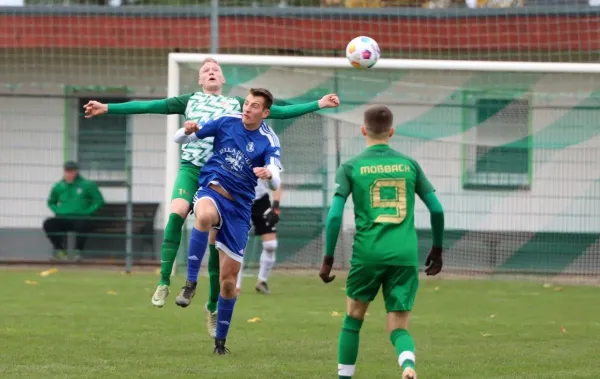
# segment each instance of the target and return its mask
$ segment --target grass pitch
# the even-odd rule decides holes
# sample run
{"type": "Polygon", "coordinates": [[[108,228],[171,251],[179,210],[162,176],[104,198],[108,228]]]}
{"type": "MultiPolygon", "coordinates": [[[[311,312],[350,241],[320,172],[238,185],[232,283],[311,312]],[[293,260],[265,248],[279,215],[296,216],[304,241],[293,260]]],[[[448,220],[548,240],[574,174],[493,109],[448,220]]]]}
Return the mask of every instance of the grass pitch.
{"type": "MultiPolygon", "coordinates": [[[[48,378],[174,378],[261,378],[337,378],[337,340],[345,307],[344,280],[339,277],[329,285],[323,285],[316,276],[293,276],[275,275],[271,281],[272,296],[262,296],[253,292],[254,279],[245,278],[245,288],[237,303],[228,342],[232,355],[223,357],[212,356],[212,342],[206,334],[203,309],[207,285],[204,277],[191,306],[185,309],[174,306],[175,295],[183,281],[181,276],[175,279],[167,306],[158,310],[149,304],[158,276],[148,273],[135,273],[127,277],[116,272],[88,271],[61,271],[43,278],[34,270],[0,270],[1,303],[0,308],[0,378],[48,378]]],[[[417,345],[417,370],[420,379],[581,378],[600,378],[598,355],[600,351],[600,290],[594,287],[544,286],[540,283],[491,281],[423,280],[413,314],[411,329],[417,345]]],[[[372,306],[361,333],[361,348],[357,365],[356,379],[398,378],[401,374],[387,335],[382,301],[378,299],[372,306]]]]}

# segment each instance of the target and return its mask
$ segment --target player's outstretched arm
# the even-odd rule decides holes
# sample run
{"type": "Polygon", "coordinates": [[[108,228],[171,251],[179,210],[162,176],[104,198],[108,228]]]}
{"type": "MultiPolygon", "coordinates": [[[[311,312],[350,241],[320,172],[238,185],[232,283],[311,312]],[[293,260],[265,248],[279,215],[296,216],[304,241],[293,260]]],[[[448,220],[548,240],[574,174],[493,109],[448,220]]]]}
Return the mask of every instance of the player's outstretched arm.
{"type": "Polygon", "coordinates": [[[427,257],[425,264],[427,267],[425,271],[427,275],[436,275],[442,270],[443,264],[442,254],[443,250],[444,224],[444,212],[442,206],[434,192],[430,192],[421,198],[430,212],[430,218],[433,241],[432,247],[427,257]]]}
{"type": "Polygon", "coordinates": [[[269,119],[286,119],[299,117],[305,114],[317,111],[323,108],[331,108],[339,106],[339,97],[335,94],[329,94],[322,97],[320,100],[302,104],[283,106],[272,105],[269,119]]]}
{"type": "Polygon", "coordinates": [[[107,104],[101,103],[97,101],[90,101],[83,106],[85,117],[90,118],[106,114],[185,114],[187,103],[192,94],[187,94],[175,97],[165,99],[145,101],[132,101],[123,103],[107,104]]]}
{"type": "Polygon", "coordinates": [[[324,282],[328,283],[334,280],[335,275],[331,276],[330,274],[334,263],[334,255],[337,242],[343,219],[343,214],[346,198],[335,194],[327,217],[325,230],[326,244],[325,254],[319,275],[324,282]]]}

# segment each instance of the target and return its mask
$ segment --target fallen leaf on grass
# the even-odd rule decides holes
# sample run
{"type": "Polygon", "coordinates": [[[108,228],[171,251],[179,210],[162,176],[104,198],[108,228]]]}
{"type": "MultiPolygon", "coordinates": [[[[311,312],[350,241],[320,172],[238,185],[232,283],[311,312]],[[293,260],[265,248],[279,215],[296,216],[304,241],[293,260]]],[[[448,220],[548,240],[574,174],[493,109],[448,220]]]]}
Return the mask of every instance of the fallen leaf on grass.
{"type": "Polygon", "coordinates": [[[58,272],[58,269],[56,268],[51,268],[51,269],[44,271],[40,272],[39,276],[46,277],[50,275],[58,272]]]}
{"type": "Polygon", "coordinates": [[[27,280],[25,280],[25,283],[31,285],[38,285],[39,283],[35,281],[27,280]]]}
{"type": "Polygon", "coordinates": [[[262,320],[258,317],[253,317],[255,318],[252,318],[246,321],[249,323],[256,323],[261,321],[262,320]]]}
{"type": "Polygon", "coordinates": [[[117,292],[110,290],[106,293],[109,295],[117,295],[117,292]]]}
{"type": "Polygon", "coordinates": [[[566,328],[564,326],[560,326],[560,330],[563,334],[566,333],[567,333],[566,328]]]}

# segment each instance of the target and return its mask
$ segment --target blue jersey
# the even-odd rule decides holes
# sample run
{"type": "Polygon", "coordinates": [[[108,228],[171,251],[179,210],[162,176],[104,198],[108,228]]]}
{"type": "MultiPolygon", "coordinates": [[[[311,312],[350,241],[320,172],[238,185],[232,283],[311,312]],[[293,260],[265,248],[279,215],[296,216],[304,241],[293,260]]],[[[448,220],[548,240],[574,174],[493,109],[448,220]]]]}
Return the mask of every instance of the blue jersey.
{"type": "Polygon", "coordinates": [[[257,178],[253,171],[254,167],[264,167],[271,164],[281,168],[280,157],[281,152],[278,138],[272,129],[263,121],[259,129],[252,131],[246,129],[242,121],[242,113],[229,113],[210,120],[199,125],[199,130],[195,133],[198,138],[215,137],[213,154],[201,170],[199,181],[199,186],[204,189],[211,183],[217,183],[229,193],[240,204],[250,209],[255,196],[255,188],[257,184],[257,178]]]}

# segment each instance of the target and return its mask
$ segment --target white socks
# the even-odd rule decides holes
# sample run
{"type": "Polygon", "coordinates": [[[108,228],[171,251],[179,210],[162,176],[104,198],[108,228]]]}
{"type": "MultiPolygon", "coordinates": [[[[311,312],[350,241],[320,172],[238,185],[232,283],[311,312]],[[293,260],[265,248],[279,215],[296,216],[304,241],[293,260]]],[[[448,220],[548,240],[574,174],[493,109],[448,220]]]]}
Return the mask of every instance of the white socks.
{"type": "Polygon", "coordinates": [[[267,282],[272,272],[276,262],[276,251],[278,244],[277,240],[263,242],[263,250],[261,254],[260,261],[260,265],[258,277],[258,280],[262,282],[267,282]]]}
{"type": "MultiPolygon", "coordinates": [[[[267,282],[272,272],[276,262],[276,251],[278,246],[278,242],[279,241],[275,240],[263,242],[263,249],[260,258],[260,265],[258,277],[258,280],[262,282],[267,282]]],[[[239,272],[237,277],[237,281],[236,288],[239,290],[241,287],[243,272],[244,262],[242,261],[239,272]]]]}

